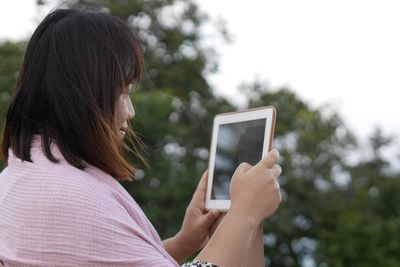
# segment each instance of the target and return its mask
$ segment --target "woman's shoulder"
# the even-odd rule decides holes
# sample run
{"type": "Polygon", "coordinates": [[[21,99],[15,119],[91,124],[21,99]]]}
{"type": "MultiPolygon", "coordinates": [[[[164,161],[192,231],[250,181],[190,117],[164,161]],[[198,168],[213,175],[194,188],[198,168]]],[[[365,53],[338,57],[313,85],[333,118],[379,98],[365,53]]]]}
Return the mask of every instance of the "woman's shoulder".
{"type": "Polygon", "coordinates": [[[39,161],[37,155],[32,158],[33,162],[22,161],[15,158],[10,161],[7,167],[0,175],[0,214],[7,214],[0,218],[0,224],[6,226],[6,230],[13,236],[22,231],[25,238],[31,240],[39,240],[35,244],[37,251],[52,249],[69,260],[71,255],[82,255],[82,262],[98,257],[115,260],[123,256],[129,255],[129,260],[133,262],[140,260],[142,255],[147,255],[149,259],[159,262],[170,262],[168,255],[163,251],[161,241],[156,232],[138,205],[115,179],[96,168],[91,166],[82,170],[76,168],[63,161],[56,163],[43,159],[39,161]],[[20,218],[17,222],[17,228],[12,218],[20,218]]]}
{"type": "MultiPolygon", "coordinates": [[[[83,169],[79,169],[71,165],[62,158],[56,163],[47,159],[41,150],[36,150],[31,153],[32,162],[21,160],[12,155],[9,159],[8,166],[0,175],[0,187],[3,187],[8,195],[14,195],[18,201],[14,202],[14,208],[27,207],[42,214],[50,214],[56,221],[60,217],[63,224],[73,224],[79,220],[81,225],[90,224],[94,221],[98,221],[98,226],[103,223],[109,224],[122,222],[127,225],[134,225],[152,232],[150,223],[139,206],[118,181],[108,174],[93,166],[89,165],[83,169]]],[[[0,189],[0,198],[2,194],[0,189]]]]}
{"type": "MultiPolygon", "coordinates": [[[[131,204],[136,204],[132,198],[120,184],[118,181],[108,174],[93,166],[89,165],[83,169],[78,169],[67,162],[60,153],[55,153],[59,162],[53,162],[46,158],[42,150],[34,146],[31,150],[31,156],[32,162],[19,160],[10,150],[10,154],[7,169],[3,176],[8,176],[13,182],[15,186],[23,187],[27,195],[33,195],[37,194],[38,198],[53,199],[53,203],[63,204],[71,206],[78,205],[92,209],[100,208],[105,205],[118,205],[122,200],[131,204]]],[[[4,183],[8,177],[3,177],[4,183]]]]}

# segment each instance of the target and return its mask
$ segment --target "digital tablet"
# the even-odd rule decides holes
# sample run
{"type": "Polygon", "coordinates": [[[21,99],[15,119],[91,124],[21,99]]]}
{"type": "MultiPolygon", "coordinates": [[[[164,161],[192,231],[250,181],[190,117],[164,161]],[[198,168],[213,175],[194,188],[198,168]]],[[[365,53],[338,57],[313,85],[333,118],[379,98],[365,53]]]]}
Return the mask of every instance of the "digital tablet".
{"type": "Polygon", "coordinates": [[[252,165],[257,164],[268,152],[271,148],[275,124],[276,112],[275,108],[271,106],[263,107],[236,112],[220,114],[216,115],[214,119],[210,151],[207,189],[206,193],[205,206],[208,210],[213,209],[225,211],[230,208],[230,184],[233,173],[241,162],[246,162],[252,165]]]}

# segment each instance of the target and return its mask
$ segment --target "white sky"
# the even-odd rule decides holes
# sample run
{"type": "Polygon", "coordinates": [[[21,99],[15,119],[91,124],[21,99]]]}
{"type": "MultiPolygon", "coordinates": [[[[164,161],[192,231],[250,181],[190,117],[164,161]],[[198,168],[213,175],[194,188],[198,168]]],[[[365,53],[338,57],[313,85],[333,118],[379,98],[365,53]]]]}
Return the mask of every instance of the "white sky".
{"type": "Polygon", "coordinates": [[[251,0],[241,1],[228,1],[198,0],[211,15],[224,17],[234,38],[234,45],[223,46],[220,73],[212,77],[212,82],[227,95],[234,95],[233,89],[243,81],[251,81],[257,78],[268,81],[272,88],[287,85],[304,99],[315,106],[333,104],[344,118],[350,127],[363,137],[370,134],[374,126],[382,126],[385,132],[400,135],[400,122],[398,118],[400,111],[400,1],[337,0],[333,1],[288,0],[270,1],[251,0]]]}
{"type": "MultiPolygon", "coordinates": [[[[400,122],[398,118],[400,111],[400,1],[394,0],[301,0],[279,0],[272,1],[258,0],[235,1],[229,0],[197,0],[201,7],[211,16],[224,18],[234,40],[233,44],[225,45],[217,40],[215,45],[220,51],[220,73],[209,78],[219,93],[234,99],[240,103],[236,89],[243,82],[251,82],[256,78],[267,81],[273,89],[285,85],[297,92],[302,98],[316,107],[329,104],[334,106],[357,136],[364,138],[370,134],[375,126],[381,126],[386,134],[390,134],[400,138],[400,122]]],[[[0,40],[11,39],[20,39],[28,37],[42,17],[38,14],[33,0],[0,1],[0,40]]],[[[398,154],[399,148],[399,141],[393,151],[398,154]]]]}

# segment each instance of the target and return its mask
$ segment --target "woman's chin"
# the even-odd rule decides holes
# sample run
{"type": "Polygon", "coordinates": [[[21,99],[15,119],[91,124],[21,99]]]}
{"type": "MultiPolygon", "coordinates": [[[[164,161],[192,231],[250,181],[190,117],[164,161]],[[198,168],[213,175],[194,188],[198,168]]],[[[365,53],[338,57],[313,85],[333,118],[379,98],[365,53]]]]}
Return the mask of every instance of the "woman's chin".
{"type": "Polygon", "coordinates": [[[125,135],[126,135],[125,131],[119,130],[119,135],[121,140],[124,139],[125,135]]]}

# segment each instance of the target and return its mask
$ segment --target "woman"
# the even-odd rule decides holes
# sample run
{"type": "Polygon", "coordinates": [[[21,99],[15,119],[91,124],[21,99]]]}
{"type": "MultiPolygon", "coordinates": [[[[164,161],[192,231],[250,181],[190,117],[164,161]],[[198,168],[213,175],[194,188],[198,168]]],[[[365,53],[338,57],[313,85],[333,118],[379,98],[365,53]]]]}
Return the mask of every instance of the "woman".
{"type": "MultiPolygon", "coordinates": [[[[0,265],[9,266],[174,266],[202,247],[208,236],[208,232],[218,217],[218,213],[205,211],[203,202],[207,175],[202,178],[187,210],[181,231],[174,237],[162,242],[155,230],[131,196],[124,190],[118,181],[133,180],[134,169],[122,156],[123,149],[128,149],[122,140],[129,129],[127,121],[133,118],[135,113],[129,96],[130,85],[138,83],[142,66],[142,50],[139,40],[129,27],[117,18],[100,12],[80,10],[55,10],[47,16],[35,31],[28,45],[23,63],[7,115],[1,149],[4,160],[9,163],[0,175],[0,265]]],[[[277,179],[282,169],[277,165],[278,154],[275,150],[254,167],[244,163],[240,165],[233,176],[231,188],[232,206],[194,262],[187,262],[185,266],[209,266],[213,263],[222,266],[241,266],[248,256],[251,263],[251,246],[259,232],[260,222],[275,211],[281,200],[277,179]]]]}

